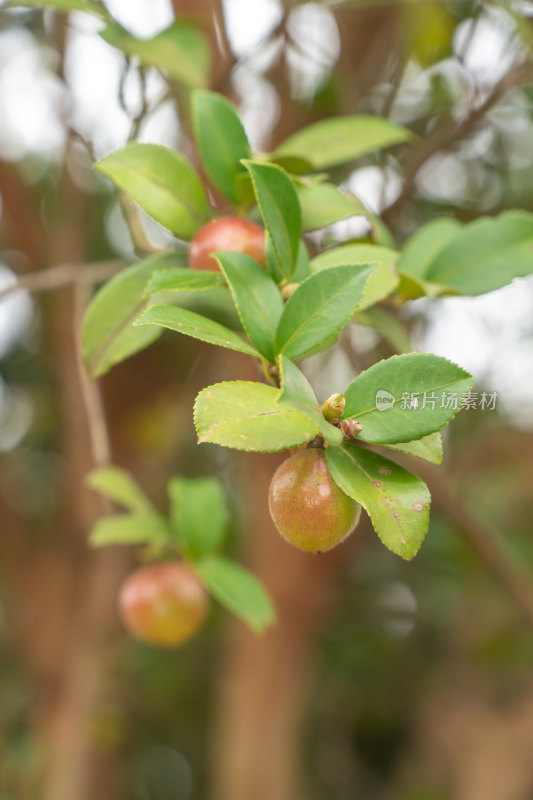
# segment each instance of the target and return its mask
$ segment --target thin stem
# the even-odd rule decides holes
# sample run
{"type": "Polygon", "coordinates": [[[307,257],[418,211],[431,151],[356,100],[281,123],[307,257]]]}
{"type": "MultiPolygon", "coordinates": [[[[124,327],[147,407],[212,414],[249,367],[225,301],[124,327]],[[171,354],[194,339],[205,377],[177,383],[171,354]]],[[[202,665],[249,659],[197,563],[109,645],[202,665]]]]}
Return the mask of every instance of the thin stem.
{"type": "MultiPolygon", "coordinates": [[[[75,338],[77,354],[76,363],[88,424],[92,455],[95,466],[101,467],[111,463],[112,458],[109,433],[100,388],[98,382],[91,380],[88,376],[82,354],[80,334],[83,317],[89,298],[89,286],[77,283],[74,288],[73,334],[75,338]]],[[[111,504],[107,510],[111,510],[111,504]]]]}
{"type": "Polygon", "coordinates": [[[436,153],[449,147],[469,134],[483,121],[487,113],[509,89],[528,83],[532,79],[533,65],[530,61],[526,61],[508,72],[501,80],[496,83],[492,90],[481,104],[472,108],[469,113],[461,122],[449,121],[438,128],[421,141],[420,145],[413,150],[404,167],[405,179],[404,188],[396,200],[384,212],[382,216],[386,223],[395,216],[412,194],[415,188],[416,177],[421,167],[436,153]]]}
{"type": "Polygon", "coordinates": [[[79,264],[63,264],[46,269],[32,272],[18,277],[16,282],[0,289],[0,301],[11,294],[24,290],[34,292],[53,290],[76,284],[90,286],[107,280],[126,266],[126,262],[118,260],[105,261],[90,263],[83,266],[79,264]]]}

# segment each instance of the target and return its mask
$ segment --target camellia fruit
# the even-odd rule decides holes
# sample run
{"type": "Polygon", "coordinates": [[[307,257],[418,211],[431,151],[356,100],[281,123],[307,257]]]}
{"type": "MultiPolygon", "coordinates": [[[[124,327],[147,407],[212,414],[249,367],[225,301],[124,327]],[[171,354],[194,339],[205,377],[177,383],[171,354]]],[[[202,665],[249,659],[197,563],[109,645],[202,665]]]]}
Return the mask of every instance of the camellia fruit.
{"type": "Polygon", "coordinates": [[[191,241],[189,256],[189,263],[192,268],[203,270],[219,270],[219,266],[212,254],[219,251],[236,251],[248,255],[264,266],[266,265],[265,235],[264,229],[258,225],[240,217],[228,216],[215,219],[200,228],[191,241]]]}
{"type": "Polygon", "coordinates": [[[296,452],[288,457],[278,468],[274,474],[270,485],[269,498],[270,513],[278,530],[286,540],[300,549],[310,552],[321,552],[331,549],[345,539],[356,527],[360,514],[360,505],[349,497],[337,486],[328,470],[324,451],[317,448],[310,448],[296,452]]]}
{"type": "Polygon", "coordinates": [[[183,562],[175,561],[155,564],[138,569],[127,578],[122,585],[119,595],[119,612],[124,625],[134,637],[148,643],[168,647],[177,646],[192,637],[200,628],[206,617],[209,605],[208,595],[202,583],[189,566],[183,562]]]}

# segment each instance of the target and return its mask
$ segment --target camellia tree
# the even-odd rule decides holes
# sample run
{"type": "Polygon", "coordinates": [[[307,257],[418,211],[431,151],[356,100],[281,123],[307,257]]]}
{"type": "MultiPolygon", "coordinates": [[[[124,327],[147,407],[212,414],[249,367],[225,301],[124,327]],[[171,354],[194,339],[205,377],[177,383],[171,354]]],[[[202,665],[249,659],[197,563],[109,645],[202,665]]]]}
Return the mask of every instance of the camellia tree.
{"type": "MultiPolygon", "coordinates": [[[[422,227],[398,254],[390,235],[356,200],[328,181],[324,170],[367,152],[411,139],[409,131],[384,120],[360,115],[328,119],[297,132],[271,154],[253,155],[236,110],[221,95],[198,89],[190,96],[190,114],[203,168],[211,184],[228,202],[226,213],[217,217],[201,178],[183,154],[152,144],[130,143],[95,166],[181,242],[190,242],[190,257],[186,245],[128,266],[99,290],[86,312],[83,329],[84,356],[94,378],[156,339],[163,328],[251,356],[257,363],[258,381],[228,381],[205,387],[194,401],[194,419],[199,441],[251,452],[294,451],[274,474],[270,490],[270,509],[275,524],[289,543],[316,554],[338,545],[356,527],[362,505],[381,540],[394,553],[408,560],[416,555],[428,528],[430,495],[424,481],[368,445],[408,453],[437,465],[442,459],[441,429],[451,421],[470,394],[473,379],[463,368],[431,353],[403,352],[370,366],[320,405],[300,365],[306,357],[332,346],[343,328],[352,321],[372,319],[377,305],[400,304],[417,296],[479,295],[532,272],[533,215],[517,210],[464,225],[442,217],[422,227]],[[373,224],[373,242],[341,244],[310,254],[305,235],[356,213],[365,213],[373,224]]],[[[101,519],[92,534],[92,544],[145,544],[156,559],[174,550],[188,562],[210,593],[260,631],[275,618],[267,597],[250,575],[217,554],[223,532],[221,502],[210,480],[170,484],[171,510],[168,523],[152,513],[126,475],[108,468],[92,474],[93,486],[127,507],[131,514],[101,519]]]]}
{"type": "MultiPolygon", "coordinates": [[[[201,26],[187,19],[178,21],[151,39],[134,38],[110,14],[104,4],[87,0],[26,1],[9,6],[51,6],[58,12],[84,11],[102,21],[101,37],[143,68],[155,68],[176,87],[183,124],[191,133],[188,153],[136,140],[138,126],[133,125],[131,141],[93,164],[115,186],[139,257],[116,272],[90,297],[79,329],[87,380],[96,381],[128,358],[151,346],[165,330],[200,341],[202,347],[234,351],[245,356],[247,379],[235,378],[203,386],[190,409],[188,424],[195,427],[199,447],[209,444],[249,453],[284,453],[285,459],[272,470],[268,498],[271,517],[288,548],[297,547],[319,564],[321,553],[343,545],[365,513],[391,558],[414,559],[428,531],[431,497],[426,482],[401,464],[402,453],[437,466],[443,461],[442,431],[469,402],[474,379],[463,367],[433,353],[415,351],[406,328],[398,321],[398,311],[412,299],[483,295],[533,273],[533,214],[518,209],[465,222],[446,216],[434,217],[401,244],[380,217],[343,186],[340,168],[370,154],[414,148],[420,141],[414,132],[383,117],[361,114],[334,116],[300,127],[270,152],[253,152],[237,107],[220,92],[209,90],[210,48],[201,26]],[[331,385],[328,397],[318,397],[305,359],[332,349],[353,325],[377,331],[392,354],[354,371],[347,385],[331,385]],[[157,252],[145,244],[139,209],[166,229],[171,245],[157,252]],[[366,219],[369,233],[346,240],[336,239],[335,224],[356,216],[366,219]]],[[[88,541],[94,549],[118,545],[134,547],[139,565],[113,587],[122,623],[136,639],[165,647],[175,647],[198,635],[208,616],[210,596],[259,635],[276,624],[278,612],[261,580],[225,551],[230,512],[222,484],[214,478],[175,475],[167,483],[168,513],[163,513],[131,474],[103,457],[87,478],[90,487],[112,502],[92,528],[88,541]]],[[[94,384],[85,382],[87,395],[95,401],[94,384]]]]}

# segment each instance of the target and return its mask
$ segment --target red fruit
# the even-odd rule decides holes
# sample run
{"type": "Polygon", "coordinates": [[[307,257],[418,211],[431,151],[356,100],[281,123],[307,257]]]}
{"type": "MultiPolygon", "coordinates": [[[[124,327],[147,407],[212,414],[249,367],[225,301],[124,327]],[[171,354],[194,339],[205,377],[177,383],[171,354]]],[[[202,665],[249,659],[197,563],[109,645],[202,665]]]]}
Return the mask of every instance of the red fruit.
{"type": "Polygon", "coordinates": [[[190,244],[189,263],[192,268],[203,270],[219,270],[219,265],[211,254],[220,251],[226,250],[239,252],[248,255],[264,266],[266,262],[265,243],[265,230],[258,225],[240,217],[220,217],[204,225],[195,235],[190,244]]]}
{"type": "Polygon", "coordinates": [[[316,448],[309,448],[297,452],[287,458],[277,469],[270,484],[269,505],[271,515],[276,526],[283,537],[290,543],[303,550],[310,552],[320,552],[328,550],[337,545],[353,531],[357,524],[360,513],[360,505],[345,494],[333,480],[328,470],[324,452],[316,448]]]}
{"type": "Polygon", "coordinates": [[[209,603],[208,595],[203,585],[193,571],[184,562],[163,562],[141,568],[129,576],[122,585],[119,595],[119,612],[124,625],[134,637],[146,642],[167,647],[177,646],[193,636],[201,626],[207,614],[209,603]]]}

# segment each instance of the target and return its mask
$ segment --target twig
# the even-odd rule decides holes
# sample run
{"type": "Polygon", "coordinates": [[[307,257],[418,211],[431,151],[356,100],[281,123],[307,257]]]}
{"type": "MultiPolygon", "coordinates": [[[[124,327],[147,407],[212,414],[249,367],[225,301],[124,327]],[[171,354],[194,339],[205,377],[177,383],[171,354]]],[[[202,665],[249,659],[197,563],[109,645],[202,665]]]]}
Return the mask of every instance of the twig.
{"type": "Polygon", "coordinates": [[[137,256],[142,257],[153,254],[157,252],[151,244],[146,233],[137,207],[128,195],[121,191],[119,194],[119,201],[122,212],[131,237],[134,250],[137,256]]]}
{"type": "Polygon", "coordinates": [[[398,212],[414,191],[416,177],[421,167],[435,154],[463,138],[476,128],[488,112],[509,89],[528,83],[533,77],[533,64],[528,60],[511,70],[499,81],[481,104],[473,108],[470,112],[461,122],[449,121],[438,128],[423,140],[406,161],[404,166],[405,182],[402,191],[398,197],[382,214],[384,221],[388,223],[398,212]]]}
{"type": "Polygon", "coordinates": [[[77,347],[77,368],[87,419],[93,459],[95,466],[105,466],[111,462],[111,448],[109,435],[100,388],[97,382],[89,379],[82,356],[80,336],[83,317],[89,298],[88,286],[77,283],[74,288],[74,297],[73,332],[77,347]]]}
{"type": "Polygon", "coordinates": [[[24,290],[34,292],[53,290],[75,284],[88,286],[104,281],[114,275],[124,267],[127,263],[117,260],[90,263],[83,266],[79,264],[63,264],[43,270],[35,271],[18,277],[16,282],[0,289],[0,301],[13,293],[24,290]]]}

